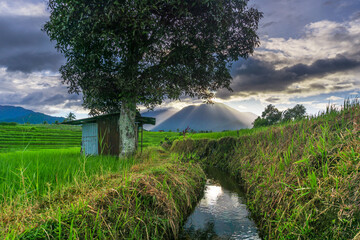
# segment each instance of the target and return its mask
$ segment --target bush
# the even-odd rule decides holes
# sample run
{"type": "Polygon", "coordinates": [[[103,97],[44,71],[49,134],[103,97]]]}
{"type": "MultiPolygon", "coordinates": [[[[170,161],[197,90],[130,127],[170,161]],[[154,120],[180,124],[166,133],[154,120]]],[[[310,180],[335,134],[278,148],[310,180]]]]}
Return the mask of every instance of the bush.
{"type": "Polygon", "coordinates": [[[15,126],[19,123],[13,122],[0,122],[0,125],[7,126],[15,126]]]}

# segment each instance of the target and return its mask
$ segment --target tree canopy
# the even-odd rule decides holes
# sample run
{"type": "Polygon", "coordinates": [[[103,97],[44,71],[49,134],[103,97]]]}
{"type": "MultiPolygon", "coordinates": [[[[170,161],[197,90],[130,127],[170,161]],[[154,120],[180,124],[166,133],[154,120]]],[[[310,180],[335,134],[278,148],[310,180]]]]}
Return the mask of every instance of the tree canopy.
{"type": "Polygon", "coordinates": [[[297,120],[305,117],[306,112],[306,108],[301,104],[298,104],[293,107],[286,110],[282,112],[277,109],[274,105],[270,104],[269,104],[262,113],[261,117],[256,118],[253,124],[254,127],[270,126],[281,122],[285,122],[293,120],[297,120]]]}
{"type": "Polygon", "coordinates": [[[286,121],[294,120],[299,119],[304,117],[306,113],[306,109],[303,105],[299,104],[297,104],[292,108],[288,109],[283,112],[283,120],[286,121]]]}
{"type": "Polygon", "coordinates": [[[118,111],[122,103],[130,102],[136,104],[142,104],[149,108],[161,103],[165,98],[178,99],[183,95],[210,100],[216,89],[225,88],[230,89],[231,76],[229,70],[232,63],[240,58],[247,58],[260,43],[256,32],[262,13],[255,9],[247,7],[247,0],[153,0],[50,0],[48,5],[51,13],[49,21],[44,25],[44,30],[56,44],[56,48],[66,57],[66,64],[61,67],[60,71],[64,83],[68,84],[70,93],[82,93],[85,107],[91,110],[91,115],[118,111]]]}

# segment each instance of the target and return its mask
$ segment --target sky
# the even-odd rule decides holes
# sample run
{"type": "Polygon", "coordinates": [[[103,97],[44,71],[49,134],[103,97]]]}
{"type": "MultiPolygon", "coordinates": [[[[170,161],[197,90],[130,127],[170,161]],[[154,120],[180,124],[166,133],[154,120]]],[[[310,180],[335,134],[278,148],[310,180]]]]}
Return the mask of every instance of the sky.
{"type": "MultiPolygon", "coordinates": [[[[248,5],[256,8],[264,13],[258,32],[261,44],[248,60],[241,59],[234,63],[231,69],[233,92],[222,90],[217,91],[215,101],[223,103],[243,112],[252,112],[259,115],[268,104],[273,104],[281,110],[292,107],[296,104],[303,104],[311,115],[325,109],[328,104],[341,105],[345,98],[353,98],[360,95],[360,0],[250,0],[248,5]]],[[[65,61],[64,57],[54,49],[54,45],[41,29],[49,17],[45,0],[0,0],[0,105],[9,105],[18,106],[56,116],[64,116],[71,111],[79,117],[87,117],[88,110],[82,108],[82,95],[68,94],[66,85],[62,84],[58,69],[65,61]]],[[[184,97],[181,102],[166,101],[157,109],[173,107],[178,109],[191,104],[198,104],[202,101],[184,97]]]]}

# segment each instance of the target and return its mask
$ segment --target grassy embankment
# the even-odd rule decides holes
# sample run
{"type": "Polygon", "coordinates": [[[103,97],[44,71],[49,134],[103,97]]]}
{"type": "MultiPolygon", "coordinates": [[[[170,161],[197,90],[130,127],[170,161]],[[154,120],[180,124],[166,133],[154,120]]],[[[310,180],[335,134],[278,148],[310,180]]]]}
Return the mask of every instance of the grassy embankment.
{"type": "Polygon", "coordinates": [[[247,204],[258,225],[264,239],[352,239],[360,230],[360,105],[356,101],[351,104],[347,101],[341,111],[330,107],[325,113],[316,117],[286,124],[262,129],[237,137],[228,137],[217,140],[204,139],[179,141],[174,143],[172,151],[185,153],[183,157],[191,162],[200,160],[203,164],[216,166],[228,172],[239,179],[239,184],[242,184],[247,192],[247,204]]]}
{"type": "MultiPolygon", "coordinates": [[[[65,141],[57,139],[57,145],[50,145],[54,148],[65,147],[67,149],[40,149],[49,148],[48,144],[36,144],[37,149],[31,148],[31,144],[26,143],[27,148],[9,146],[0,154],[0,239],[92,239],[96,238],[119,239],[125,238],[136,239],[150,239],[173,238],[177,233],[182,221],[194,205],[204,185],[204,174],[199,166],[195,164],[180,163],[175,155],[170,156],[156,149],[148,148],[142,155],[132,159],[120,160],[115,157],[84,157],[79,154],[79,147],[67,148],[71,146],[80,146],[76,143],[67,145],[65,141]]],[[[23,133],[28,133],[29,128],[41,129],[41,136],[50,136],[54,129],[47,128],[41,125],[33,126],[20,125],[15,127],[23,133]]],[[[62,129],[56,128],[58,136],[64,135],[70,129],[62,129]]],[[[154,143],[158,141],[156,137],[148,141],[154,143]]],[[[31,135],[37,135],[34,130],[31,135]]]]}

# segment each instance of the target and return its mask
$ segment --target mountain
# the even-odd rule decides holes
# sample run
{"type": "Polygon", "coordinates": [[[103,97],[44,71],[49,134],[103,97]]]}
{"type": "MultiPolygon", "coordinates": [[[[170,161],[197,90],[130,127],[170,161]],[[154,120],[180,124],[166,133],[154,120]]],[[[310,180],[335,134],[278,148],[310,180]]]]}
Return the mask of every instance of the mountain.
{"type": "Polygon", "coordinates": [[[164,121],[179,111],[180,110],[178,110],[174,108],[165,108],[167,109],[162,109],[151,111],[145,111],[141,112],[141,115],[145,117],[152,117],[156,118],[156,125],[145,125],[144,128],[148,130],[151,130],[162,123],[164,121]]]}
{"type": "Polygon", "coordinates": [[[247,112],[240,112],[224,104],[218,103],[213,104],[203,104],[198,106],[192,105],[184,108],[153,128],[152,131],[157,131],[162,130],[166,131],[170,130],[175,131],[178,129],[182,130],[188,127],[197,131],[202,130],[222,131],[225,130],[234,130],[252,127],[252,122],[256,119],[257,115],[247,112]]]}
{"type": "Polygon", "coordinates": [[[55,122],[56,121],[62,122],[65,119],[62,117],[55,117],[51,116],[41,113],[32,111],[21,107],[7,106],[1,106],[0,104],[0,122],[9,122],[24,123],[39,124],[44,122],[45,121],[50,124],[55,122]]]}

